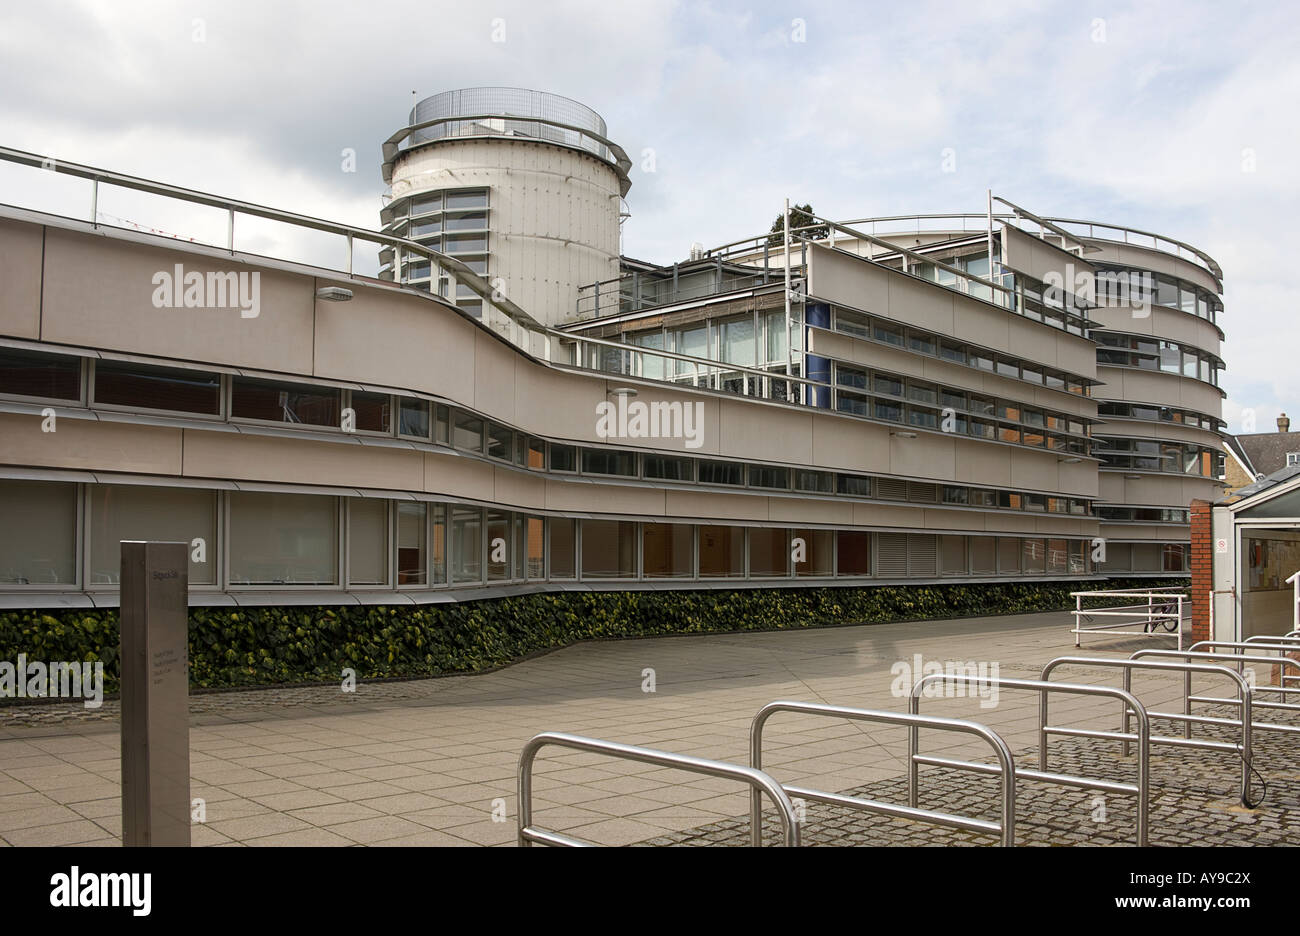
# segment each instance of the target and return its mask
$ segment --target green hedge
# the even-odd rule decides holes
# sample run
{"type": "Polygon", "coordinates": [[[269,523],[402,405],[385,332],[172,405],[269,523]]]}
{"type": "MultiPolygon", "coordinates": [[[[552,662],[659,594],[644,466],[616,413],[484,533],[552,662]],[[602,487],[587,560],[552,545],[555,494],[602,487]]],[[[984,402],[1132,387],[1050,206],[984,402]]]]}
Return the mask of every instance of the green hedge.
{"type": "MultiPolygon", "coordinates": [[[[698,633],[797,629],[840,624],[871,623],[1060,610],[1075,606],[1068,593],[1081,587],[1149,587],[1169,585],[1147,579],[1139,582],[1079,583],[1021,583],[848,588],[781,588],[728,591],[656,591],[564,592],[425,606],[192,608],[188,619],[192,688],[245,687],[292,683],[339,681],[343,667],[355,669],[358,680],[476,672],[501,666],[527,655],[584,640],[698,633]]],[[[32,661],[103,661],[106,693],[118,691],[118,613],[114,610],[69,609],[0,611],[0,660],[14,660],[22,652],[32,661]]]]}

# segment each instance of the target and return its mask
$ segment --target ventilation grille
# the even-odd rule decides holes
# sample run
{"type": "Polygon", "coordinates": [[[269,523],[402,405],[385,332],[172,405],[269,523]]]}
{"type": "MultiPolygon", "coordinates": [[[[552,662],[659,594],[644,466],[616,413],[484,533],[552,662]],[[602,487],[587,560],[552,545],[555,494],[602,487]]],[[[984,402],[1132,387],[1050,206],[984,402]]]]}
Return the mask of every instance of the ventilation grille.
{"type": "Polygon", "coordinates": [[[909,492],[908,499],[914,502],[927,503],[938,503],[938,485],[915,482],[908,482],[908,489],[909,492]]]}
{"type": "Polygon", "coordinates": [[[907,573],[907,534],[889,533],[878,533],[877,538],[878,555],[877,560],[877,573],[883,577],[904,577],[907,573]]]}
{"type": "Polygon", "coordinates": [[[937,568],[937,537],[932,534],[907,534],[908,574],[914,576],[932,576],[936,574],[937,568]]]}
{"type": "Polygon", "coordinates": [[[877,496],[882,499],[901,500],[908,500],[908,482],[904,480],[881,479],[876,480],[877,490],[877,496]]]}

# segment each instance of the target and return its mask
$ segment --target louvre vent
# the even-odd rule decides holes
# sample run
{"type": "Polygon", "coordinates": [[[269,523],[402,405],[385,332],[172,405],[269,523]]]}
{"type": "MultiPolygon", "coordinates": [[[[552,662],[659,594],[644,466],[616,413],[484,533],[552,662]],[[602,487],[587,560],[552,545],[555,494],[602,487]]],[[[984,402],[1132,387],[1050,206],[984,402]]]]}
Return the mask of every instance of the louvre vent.
{"type": "Polygon", "coordinates": [[[907,573],[907,534],[891,533],[879,533],[877,537],[878,554],[877,561],[877,573],[883,577],[904,577],[907,573]]]}
{"type": "Polygon", "coordinates": [[[937,568],[937,537],[932,534],[907,534],[908,574],[914,576],[932,576],[936,574],[937,568]]]}
{"type": "Polygon", "coordinates": [[[882,499],[901,500],[908,500],[908,482],[904,480],[881,479],[877,479],[877,496],[882,499]]]}
{"type": "Polygon", "coordinates": [[[914,502],[927,503],[938,503],[938,485],[915,482],[908,482],[908,499],[914,502]]]}

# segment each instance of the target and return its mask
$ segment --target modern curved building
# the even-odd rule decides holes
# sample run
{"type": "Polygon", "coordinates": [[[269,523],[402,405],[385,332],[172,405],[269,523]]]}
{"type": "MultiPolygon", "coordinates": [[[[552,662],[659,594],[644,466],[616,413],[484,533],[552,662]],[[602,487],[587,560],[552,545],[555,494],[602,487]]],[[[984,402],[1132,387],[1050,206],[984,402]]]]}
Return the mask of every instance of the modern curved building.
{"type": "MultiPolygon", "coordinates": [[[[765,233],[662,266],[619,256],[619,229],[630,164],[594,111],[563,97],[514,89],[469,89],[426,98],[384,145],[384,178],[392,185],[379,230],[367,230],[59,161],[53,168],[98,190],[110,185],[227,211],[228,238],[210,245],[30,208],[0,207],[0,603],[22,607],[116,605],[120,539],[188,541],[192,604],[434,603],[545,589],[734,588],[1102,579],[1106,575],[1185,573],[1188,500],[1213,494],[1218,476],[1220,270],[1205,254],[1134,230],[1009,213],[797,224],[789,239],[765,233]],[[347,263],[327,267],[245,251],[237,240],[242,215],[283,222],[346,244],[347,263]],[[355,269],[356,243],[378,245],[380,269],[355,269]]],[[[0,149],[0,160],[48,172],[43,156],[0,149]]]]}

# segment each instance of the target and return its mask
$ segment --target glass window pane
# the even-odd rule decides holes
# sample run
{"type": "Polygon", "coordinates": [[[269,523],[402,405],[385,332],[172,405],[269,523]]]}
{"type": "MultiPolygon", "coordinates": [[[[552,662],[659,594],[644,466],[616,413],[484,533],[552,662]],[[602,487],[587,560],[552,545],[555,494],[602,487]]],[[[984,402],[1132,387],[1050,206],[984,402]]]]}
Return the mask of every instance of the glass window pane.
{"type": "Polygon", "coordinates": [[[555,517],[548,520],[549,532],[549,553],[550,579],[575,579],[575,521],[570,518],[555,517]]]}
{"type": "Polygon", "coordinates": [[[387,501],[381,499],[349,498],[348,555],[349,584],[377,585],[387,583],[387,501]]]}
{"type": "Polygon", "coordinates": [[[634,477],[636,473],[636,454],[632,452],[585,448],[581,450],[582,472],[588,474],[623,476],[634,477]]]}
{"type": "Polygon", "coordinates": [[[483,447],[483,421],[469,414],[457,411],[455,414],[453,436],[453,444],[457,448],[475,452],[481,452],[483,447]]]}
{"type": "Polygon", "coordinates": [[[1046,541],[1042,539],[1035,538],[1022,540],[1022,552],[1023,570],[1028,573],[1035,573],[1044,572],[1046,568],[1046,541]]]}
{"type": "Polygon", "coordinates": [[[431,557],[430,580],[433,585],[444,585],[448,581],[448,558],[447,554],[448,538],[448,505],[440,504],[430,505],[431,525],[431,534],[430,551],[431,557]]]}
{"type": "Polygon", "coordinates": [[[636,546],[636,524],[630,521],[584,520],[582,524],[582,578],[587,579],[620,578],[634,578],[636,574],[635,556],[636,546]]]}
{"type": "Polygon", "coordinates": [[[351,395],[351,407],[355,414],[355,426],[357,430],[387,433],[391,427],[391,415],[392,397],[387,394],[353,391],[351,395]]]}
{"type": "Polygon", "coordinates": [[[753,487],[788,490],[790,486],[790,473],[788,468],[751,464],[748,468],[749,485],[753,487]]]}
{"type": "Polygon", "coordinates": [[[446,203],[446,209],[451,210],[469,208],[475,208],[488,207],[488,192],[484,190],[470,190],[468,191],[450,191],[445,193],[446,203]]]}
{"type": "Polygon", "coordinates": [[[229,547],[231,584],[300,584],[313,585],[338,584],[337,561],[338,539],[336,498],[313,495],[240,492],[229,494],[230,514],[229,547]]]}
{"type": "Polygon", "coordinates": [[[427,552],[427,505],[423,503],[404,502],[397,503],[397,585],[425,585],[427,580],[426,564],[427,552]]]}
{"type": "Polygon", "coordinates": [[[540,517],[528,517],[526,534],[527,540],[527,558],[526,577],[533,580],[545,578],[545,547],[544,520],[540,517]]]}
{"type": "Polygon", "coordinates": [[[1048,539],[1047,544],[1047,572],[1051,574],[1065,574],[1068,569],[1068,542],[1063,539],[1048,539]]]}
{"type": "Polygon", "coordinates": [[[699,562],[701,578],[734,577],[743,577],[745,565],[745,532],[743,528],[731,526],[706,526],[699,527],[699,562]]]}
{"type": "Polygon", "coordinates": [[[487,422],[486,452],[489,457],[510,461],[512,457],[514,433],[506,427],[492,422],[487,422]]]}
{"type": "Polygon", "coordinates": [[[815,493],[833,493],[833,475],[829,472],[795,469],[795,488],[800,491],[815,493]]]}
{"type": "Polygon", "coordinates": [[[483,546],[482,511],[478,508],[453,505],[451,509],[451,583],[475,583],[483,580],[482,554],[483,546]]]}
{"type": "Polygon", "coordinates": [[[869,576],[871,572],[870,551],[870,534],[866,532],[837,530],[837,574],[841,576],[869,576]]]}
{"type": "Polygon", "coordinates": [[[644,576],[648,578],[689,577],[693,576],[693,561],[694,527],[689,524],[674,524],[644,523],[642,532],[644,576]]]}
{"type": "Polygon", "coordinates": [[[744,466],[740,463],[706,460],[700,460],[698,464],[699,474],[699,483],[708,484],[744,485],[744,466]]]}
{"type": "Polygon", "coordinates": [[[997,545],[996,538],[984,536],[976,537],[972,536],[969,540],[970,572],[975,575],[987,575],[996,573],[997,545]]]}
{"type": "Polygon", "coordinates": [[[998,550],[997,569],[1000,574],[1016,573],[1020,572],[1021,552],[1021,545],[1019,539],[1004,537],[999,537],[998,542],[998,550]]]}
{"type": "Polygon", "coordinates": [[[0,347],[0,393],[4,394],[66,400],[81,400],[81,359],[77,357],[47,354],[0,347]]]}
{"type": "Polygon", "coordinates": [[[719,324],[720,347],[721,360],[743,366],[753,366],[756,362],[755,328],[753,318],[747,315],[743,318],[723,322],[719,324]]]}
{"type": "Polygon", "coordinates": [[[71,483],[0,480],[0,517],[3,521],[0,537],[0,583],[24,585],[70,585],[76,583],[77,486],[71,483]]]}
{"type": "Polygon", "coordinates": [[[685,457],[654,455],[644,455],[643,460],[643,476],[647,479],[682,481],[692,481],[694,464],[692,459],[685,457]]]}
{"type": "Polygon", "coordinates": [[[545,470],[546,464],[546,444],[543,440],[530,437],[527,442],[526,464],[529,469],[536,470],[545,470]]]}
{"type": "Polygon", "coordinates": [[[235,417],[306,425],[340,427],[341,392],[335,388],[300,386],[242,377],[233,378],[231,415],[235,417]]]}
{"type": "Polygon", "coordinates": [[[749,533],[749,572],[751,577],[783,577],[789,575],[790,564],[789,531],[784,529],[776,529],[750,528],[749,533]]]}
{"type": "Polygon", "coordinates": [[[430,425],[429,402],[410,398],[401,398],[399,430],[400,434],[428,440],[429,436],[430,425]]]}
{"type": "Polygon", "coordinates": [[[791,545],[791,555],[796,577],[829,576],[833,571],[833,530],[798,529],[793,532],[795,538],[791,545]]]}
{"type": "Polygon", "coordinates": [[[489,581],[503,581],[511,578],[512,532],[512,513],[489,509],[487,513],[487,577],[489,581]]]}
{"type": "Polygon", "coordinates": [[[218,415],[221,411],[221,383],[219,374],[175,368],[150,367],[129,363],[101,360],[96,362],[94,376],[94,399],[95,403],[211,415],[218,415]]]}
{"type": "Polygon", "coordinates": [[[572,472],[577,471],[577,450],[574,446],[551,443],[549,447],[550,462],[549,467],[551,471],[572,472]]]}
{"type": "Polygon", "coordinates": [[[93,485],[90,489],[90,513],[88,517],[90,556],[90,576],[87,585],[119,584],[120,564],[120,541],[128,540],[180,541],[191,545],[196,538],[204,540],[205,562],[195,563],[191,547],[188,571],[190,584],[215,584],[217,545],[215,531],[215,513],[216,497],[214,492],[171,488],[118,485],[93,485]]]}

